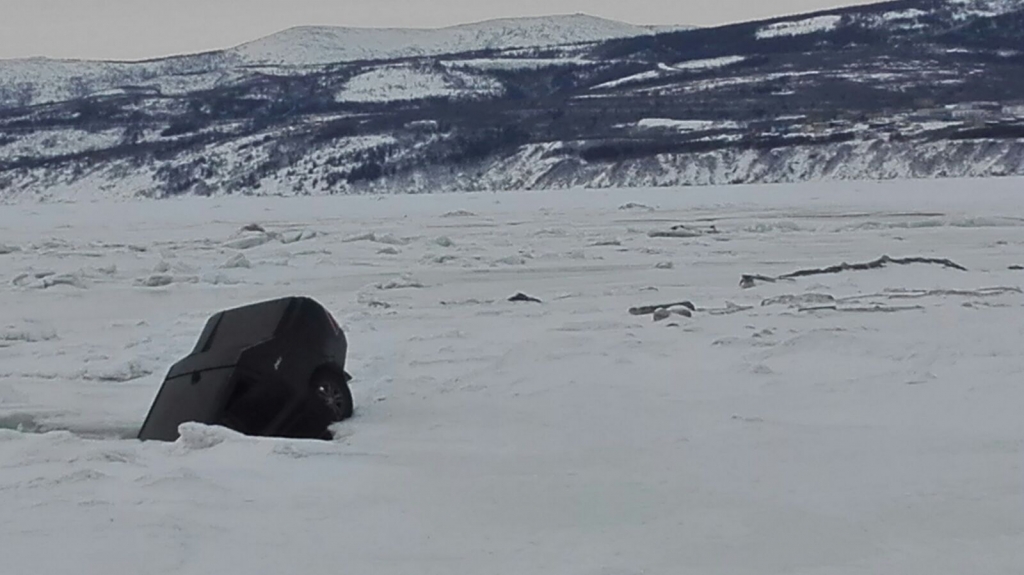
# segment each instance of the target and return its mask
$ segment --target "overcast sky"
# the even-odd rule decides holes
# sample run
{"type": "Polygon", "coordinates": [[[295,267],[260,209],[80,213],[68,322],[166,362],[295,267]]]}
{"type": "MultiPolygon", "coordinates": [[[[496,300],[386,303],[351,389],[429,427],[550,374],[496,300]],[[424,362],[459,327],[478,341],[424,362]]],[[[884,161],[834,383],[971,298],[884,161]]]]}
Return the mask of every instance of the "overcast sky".
{"type": "Polygon", "coordinates": [[[140,59],[229,47],[296,25],[327,25],[369,27],[438,27],[493,18],[571,13],[582,13],[639,24],[684,24],[707,25],[756,19],[866,2],[863,0],[464,0],[3,0],[0,10],[0,59],[37,56],[98,59],[140,59]]]}

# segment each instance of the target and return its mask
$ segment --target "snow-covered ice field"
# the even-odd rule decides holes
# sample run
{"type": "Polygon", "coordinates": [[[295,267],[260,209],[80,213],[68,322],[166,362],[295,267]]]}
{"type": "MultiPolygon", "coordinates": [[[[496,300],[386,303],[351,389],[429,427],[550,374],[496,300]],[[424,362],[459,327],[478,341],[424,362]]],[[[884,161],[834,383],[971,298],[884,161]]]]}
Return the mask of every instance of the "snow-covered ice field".
{"type": "Polygon", "coordinates": [[[283,573],[640,575],[644,574],[1006,574],[1024,572],[1024,272],[1008,269],[1024,262],[1024,179],[1001,179],[677,189],[278,199],[241,198],[0,206],[0,571],[12,575],[283,573]],[[284,295],[312,295],[332,310],[348,334],[357,416],[336,426],[335,442],[257,440],[194,424],[176,444],[138,443],[133,438],[169,365],[190,351],[207,317],[219,309],[284,295]],[[950,258],[969,271],[922,264],[816,276],[740,289],[740,277],[872,260],[882,255],[950,258]],[[692,300],[697,313],[659,321],[627,313],[631,306],[692,300]],[[691,238],[650,236],[678,223],[720,232],[691,238]],[[544,300],[541,304],[506,301],[520,291],[544,300]],[[271,233],[239,232],[252,223],[271,233]]]}

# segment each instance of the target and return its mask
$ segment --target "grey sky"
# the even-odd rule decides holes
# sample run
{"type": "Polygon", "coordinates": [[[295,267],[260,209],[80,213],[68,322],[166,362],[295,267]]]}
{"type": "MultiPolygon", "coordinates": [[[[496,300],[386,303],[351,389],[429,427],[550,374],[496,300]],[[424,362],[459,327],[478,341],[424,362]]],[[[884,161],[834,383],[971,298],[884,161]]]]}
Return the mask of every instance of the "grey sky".
{"type": "Polygon", "coordinates": [[[865,2],[861,0],[507,0],[267,0],[4,0],[0,22],[0,58],[40,56],[99,59],[138,59],[229,47],[296,25],[328,25],[370,27],[437,27],[503,17],[530,16],[579,12],[639,24],[685,24],[708,25],[803,12],[865,2]]]}

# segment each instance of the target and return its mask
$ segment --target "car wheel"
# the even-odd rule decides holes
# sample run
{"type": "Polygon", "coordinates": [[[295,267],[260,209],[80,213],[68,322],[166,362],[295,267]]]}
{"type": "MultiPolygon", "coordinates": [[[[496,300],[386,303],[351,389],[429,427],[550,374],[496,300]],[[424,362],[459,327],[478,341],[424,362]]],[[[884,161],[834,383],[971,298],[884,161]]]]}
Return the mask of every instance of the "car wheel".
{"type": "Polygon", "coordinates": [[[353,400],[349,389],[344,379],[329,372],[321,372],[314,376],[312,383],[313,391],[316,396],[327,408],[331,414],[332,419],[337,422],[349,418],[353,412],[353,400]]]}

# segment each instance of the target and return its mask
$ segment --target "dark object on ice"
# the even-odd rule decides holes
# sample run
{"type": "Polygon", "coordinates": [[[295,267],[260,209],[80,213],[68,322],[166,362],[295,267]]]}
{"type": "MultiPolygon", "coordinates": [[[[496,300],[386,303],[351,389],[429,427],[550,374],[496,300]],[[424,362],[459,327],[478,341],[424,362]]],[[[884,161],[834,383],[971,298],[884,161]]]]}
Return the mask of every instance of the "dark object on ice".
{"type": "Polygon", "coordinates": [[[670,318],[674,315],[684,316],[682,317],[692,318],[693,311],[689,307],[681,306],[677,306],[670,308],[659,308],[653,312],[653,319],[656,323],[670,318]]]}
{"type": "Polygon", "coordinates": [[[522,302],[543,303],[540,299],[530,296],[519,291],[516,295],[510,297],[508,301],[513,302],[522,302]]]}
{"type": "Polygon", "coordinates": [[[672,225],[668,231],[650,231],[647,236],[654,238],[692,238],[701,237],[707,235],[714,235],[720,233],[713,224],[705,229],[698,229],[688,225],[682,224],[672,225]]]}
{"type": "Polygon", "coordinates": [[[703,232],[685,227],[674,226],[673,228],[667,231],[659,230],[652,231],[648,233],[648,236],[652,238],[694,238],[704,236],[703,232]]]}
{"type": "Polygon", "coordinates": [[[740,288],[747,289],[755,287],[757,281],[769,283],[775,283],[778,279],[766,276],[754,274],[748,275],[746,274],[741,277],[740,288]]]}
{"type": "Polygon", "coordinates": [[[1008,269],[1010,270],[1017,271],[1024,271],[1024,265],[1010,265],[1008,269]]]}
{"type": "Polygon", "coordinates": [[[319,439],[331,439],[327,426],[352,416],[353,402],[348,383],[352,377],[345,372],[347,341],[343,332],[329,312],[314,300],[302,297],[288,297],[219,312],[209,319],[192,353],[172,366],[139,433],[139,439],[173,441],[179,437],[178,425],[188,422],[221,425],[247,435],[319,439]]]}
{"type": "MultiPolygon", "coordinates": [[[[679,224],[671,227],[671,230],[675,231],[682,230],[688,230],[693,229],[691,226],[683,224],[679,224]]],[[[715,225],[711,225],[702,233],[707,234],[718,234],[719,232],[715,225]]]]}
{"type": "Polygon", "coordinates": [[[755,286],[757,281],[771,282],[815,275],[834,274],[847,271],[862,271],[882,268],[890,264],[904,265],[918,263],[939,265],[961,271],[968,271],[966,268],[948,259],[919,257],[893,258],[887,255],[870,262],[853,264],[844,263],[824,268],[817,268],[801,270],[773,278],[765,276],[753,275],[743,275],[740,284],[741,288],[750,288],[755,286]]]}
{"type": "Polygon", "coordinates": [[[671,308],[680,307],[686,308],[693,312],[697,311],[695,305],[689,301],[683,301],[683,302],[633,307],[629,309],[629,314],[636,316],[651,315],[662,309],[667,310],[671,308]]]}

